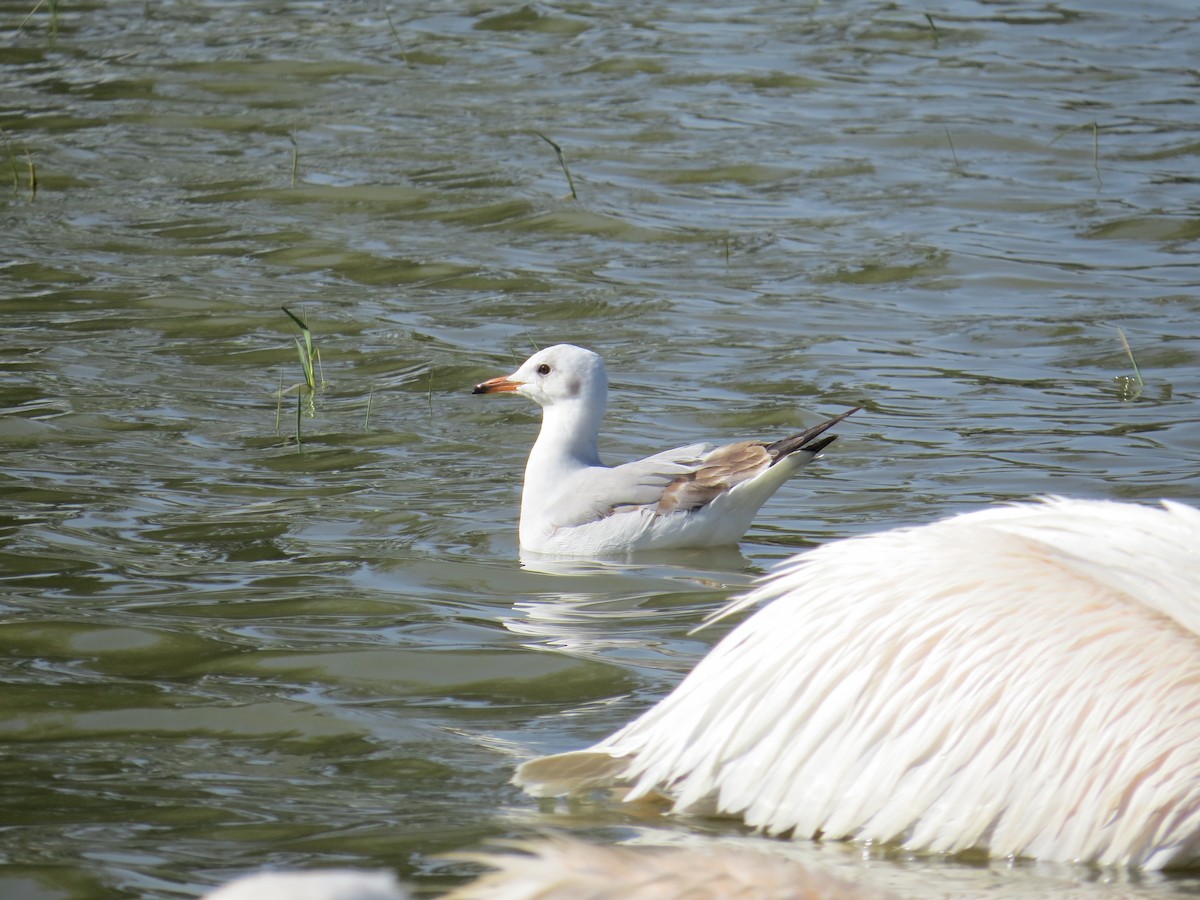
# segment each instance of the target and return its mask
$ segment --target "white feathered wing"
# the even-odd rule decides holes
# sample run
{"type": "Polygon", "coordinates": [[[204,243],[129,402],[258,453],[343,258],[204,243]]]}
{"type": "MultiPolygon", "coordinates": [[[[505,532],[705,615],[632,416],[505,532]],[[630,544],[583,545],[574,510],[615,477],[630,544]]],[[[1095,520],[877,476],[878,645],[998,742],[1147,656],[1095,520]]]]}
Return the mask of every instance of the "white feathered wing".
{"type": "Polygon", "coordinates": [[[733,815],[770,834],[896,842],[916,851],[953,852],[979,848],[992,854],[1155,868],[1200,865],[1200,511],[1169,502],[1161,509],[1121,503],[1054,499],[956,516],[938,523],[836,542],[797,557],[725,612],[770,603],[723,639],[672,694],[637,720],[591,749],[525,763],[513,780],[543,797],[610,784],[630,786],[627,799],[662,793],[677,812],[733,815]]]}

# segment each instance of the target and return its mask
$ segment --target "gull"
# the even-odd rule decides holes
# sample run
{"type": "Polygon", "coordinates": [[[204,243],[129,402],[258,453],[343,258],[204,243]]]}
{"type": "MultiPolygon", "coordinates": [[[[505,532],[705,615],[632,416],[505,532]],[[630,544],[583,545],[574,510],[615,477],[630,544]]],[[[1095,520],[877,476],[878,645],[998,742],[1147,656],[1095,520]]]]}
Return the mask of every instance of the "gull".
{"type": "Polygon", "coordinates": [[[912,852],[983,852],[992,856],[1151,869],[1200,866],[1200,510],[1165,500],[1160,508],[1113,501],[1048,498],[1041,502],[982,509],[928,524],[831,542],[793,558],[715,618],[767,603],[721,640],[673,692],[639,718],[589,749],[531,760],[518,768],[513,781],[535,796],[548,797],[607,788],[622,789],[624,801],[662,796],[677,814],[731,816],[768,835],[898,844],[912,852]]]}
{"type": "Polygon", "coordinates": [[[635,551],[707,547],[736,543],[748,529],[756,512],[789,476],[809,462],[837,436],[819,436],[856,411],[857,407],[805,431],[774,441],[746,441],[715,447],[706,443],[691,444],[611,468],[601,463],[596,443],[607,400],[607,379],[602,358],[590,350],[563,343],[537,352],[510,375],[485,380],[474,388],[473,394],[518,392],[543,407],[542,427],[528,458],[522,494],[519,535],[521,549],[539,554],[601,556],[635,551]]]}

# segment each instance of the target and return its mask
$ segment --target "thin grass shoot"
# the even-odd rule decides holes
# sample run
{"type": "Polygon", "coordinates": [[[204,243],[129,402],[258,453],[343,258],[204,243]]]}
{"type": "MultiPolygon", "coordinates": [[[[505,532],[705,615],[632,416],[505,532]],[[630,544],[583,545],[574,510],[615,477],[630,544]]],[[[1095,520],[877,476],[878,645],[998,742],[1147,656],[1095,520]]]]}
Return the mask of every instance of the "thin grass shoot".
{"type": "Polygon", "coordinates": [[[57,36],[59,24],[58,21],[58,0],[38,0],[30,11],[17,27],[18,32],[22,30],[44,4],[48,5],[48,10],[50,14],[50,30],[51,36],[57,36]]]}
{"type": "Polygon", "coordinates": [[[577,195],[574,183],[561,148],[557,143],[544,134],[539,131],[534,132],[554,149],[559,163],[566,178],[570,191],[571,198],[577,200],[577,195]]]}
{"type": "Polygon", "coordinates": [[[299,153],[294,128],[288,135],[292,148],[290,187],[294,188],[296,184],[299,153]]]}
{"type": "Polygon", "coordinates": [[[38,186],[37,173],[36,166],[33,161],[30,151],[27,148],[25,152],[28,170],[29,184],[29,198],[32,202],[36,197],[38,186]]]}
{"type": "Polygon", "coordinates": [[[315,391],[317,386],[314,370],[314,359],[318,358],[314,349],[311,332],[306,323],[285,307],[280,308],[301,330],[303,341],[298,337],[294,339],[305,380],[305,384],[310,392],[315,391]]]}
{"type": "Polygon", "coordinates": [[[284,370],[282,366],[280,372],[279,385],[277,393],[277,403],[275,421],[275,430],[277,436],[281,436],[281,428],[280,430],[281,420],[282,400],[284,393],[284,370]]]}
{"type": "Polygon", "coordinates": [[[1134,371],[1134,376],[1123,375],[1116,378],[1121,387],[1122,399],[1131,400],[1136,400],[1142,395],[1144,388],[1144,381],[1141,375],[1129,342],[1121,326],[1115,326],[1118,334],[1134,371]]]}
{"type": "Polygon", "coordinates": [[[944,129],[948,144],[954,161],[954,165],[956,169],[961,170],[961,165],[956,153],[955,147],[951,135],[947,126],[944,126],[944,129]]]}
{"type": "Polygon", "coordinates": [[[395,26],[389,10],[385,8],[384,11],[386,20],[391,34],[400,50],[402,60],[407,67],[409,64],[407,54],[404,43],[398,31],[395,26]]]}
{"type": "Polygon", "coordinates": [[[936,49],[939,45],[939,31],[932,16],[928,13],[923,13],[928,23],[933,40],[933,44],[936,49]]]}
{"type": "Polygon", "coordinates": [[[29,21],[38,11],[46,0],[38,0],[38,1],[18,26],[18,31],[22,30],[29,21]]]}
{"type": "Polygon", "coordinates": [[[1093,170],[1098,187],[1103,187],[1103,182],[1099,165],[1099,125],[1097,121],[1063,129],[1051,140],[1049,146],[1053,146],[1064,134],[1084,129],[1090,129],[1092,133],[1092,154],[1093,170]]]}

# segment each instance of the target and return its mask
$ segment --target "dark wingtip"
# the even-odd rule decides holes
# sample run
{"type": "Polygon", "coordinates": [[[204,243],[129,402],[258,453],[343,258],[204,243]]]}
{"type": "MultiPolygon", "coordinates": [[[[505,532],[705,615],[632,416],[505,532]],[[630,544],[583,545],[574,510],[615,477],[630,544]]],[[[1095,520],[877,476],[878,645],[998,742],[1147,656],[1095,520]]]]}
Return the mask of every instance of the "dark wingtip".
{"type": "Polygon", "coordinates": [[[816,440],[826,431],[856,412],[860,411],[862,407],[855,407],[814,427],[782,439],[767,446],[767,451],[773,457],[772,466],[793,453],[801,450],[814,455],[836,440],[837,436],[832,435],[820,440],[816,440]]]}
{"type": "Polygon", "coordinates": [[[806,445],[801,448],[806,452],[816,454],[838,439],[838,435],[831,435],[816,442],[806,445]]]}

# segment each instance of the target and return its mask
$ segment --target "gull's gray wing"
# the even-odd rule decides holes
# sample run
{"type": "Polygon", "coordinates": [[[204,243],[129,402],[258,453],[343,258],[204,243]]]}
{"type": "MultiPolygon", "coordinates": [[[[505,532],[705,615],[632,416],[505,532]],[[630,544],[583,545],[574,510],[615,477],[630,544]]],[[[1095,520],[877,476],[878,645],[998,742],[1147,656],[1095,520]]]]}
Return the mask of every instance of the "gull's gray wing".
{"type": "Polygon", "coordinates": [[[656,508],[667,491],[678,481],[692,478],[712,448],[711,444],[699,443],[673,449],[639,460],[614,467],[592,467],[575,472],[565,480],[552,504],[554,523],[562,528],[586,524],[619,512],[642,508],[656,508]]]}
{"type": "Polygon", "coordinates": [[[570,527],[589,523],[617,513],[647,508],[658,515],[701,509],[739,485],[755,478],[784,459],[795,461],[789,472],[780,472],[780,479],[810,460],[836,437],[819,438],[824,432],[858,410],[857,407],[814,427],[774,442],[745,441],[715,447],[704,442],[671,449],[649,457],[611,468],[591,466],[566,478],[553,507],[553,522],[560,527],[570,527]]]}

